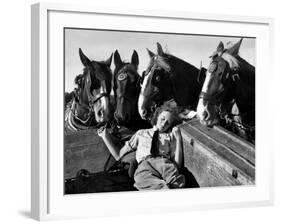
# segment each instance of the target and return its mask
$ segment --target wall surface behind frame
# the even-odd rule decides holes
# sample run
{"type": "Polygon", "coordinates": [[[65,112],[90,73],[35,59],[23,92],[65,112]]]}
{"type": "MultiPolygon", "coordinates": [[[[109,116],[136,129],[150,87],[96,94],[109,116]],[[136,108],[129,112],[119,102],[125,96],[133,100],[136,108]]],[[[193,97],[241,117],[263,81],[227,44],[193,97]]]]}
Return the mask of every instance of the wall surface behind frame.
{"type": "MultiPolygon", "coordinates": [[[[1,82],[0,86],[1,106],[0,112],[1,124],[1,153],[0,168],[1,172],[0,195],[0,203],[1,223],[36,223],[29,218],[30,208],[30,76],[30,4],[37,2],[30,0],[11,0],[2,2],[0,26],[1,30],[0,40],[1,82]]],[[[199,211],[181,213],[127,217],[104,218],[96,220],[79,220],[56,222],[54,223],[116,223],[180,223],[231,223],[280,223],[281,219],[280,215],[281,205],[280,195],[281,183],[280,142],[277,146],[277,134],[281,133],[280,126],[280,99],[273,97],[271,101],[273,116],[276,121],[272,125],[272,137],[276,139],[275,148],[275,174],[276,178],[275,185],[275,207],[268,207],[199,211]]],[[[265,16],[276,17],[275,36],[276,42],[274,52],[276,60],[275,71],[275,78],[270,74],[263,74],[275,79],[275,85],[268,94],[275,96],[280,95],[277,84],[281,83],[280,76],[277,72],[280,59],[281,21],[280,7],[278,1],[272,0],[253,1],[237,0],[233,1],[217,0],[208,1],[198,0],[189,1],[183,0],[154,0],[142,0],[138,1],[128,0],[105,0],[101,1],[93,0],[57,0],[56,2],[97,5],[114,8],[114,6],[131,8],[148,9],[173,10],[245,15],[252,16],[265,16]]]]}

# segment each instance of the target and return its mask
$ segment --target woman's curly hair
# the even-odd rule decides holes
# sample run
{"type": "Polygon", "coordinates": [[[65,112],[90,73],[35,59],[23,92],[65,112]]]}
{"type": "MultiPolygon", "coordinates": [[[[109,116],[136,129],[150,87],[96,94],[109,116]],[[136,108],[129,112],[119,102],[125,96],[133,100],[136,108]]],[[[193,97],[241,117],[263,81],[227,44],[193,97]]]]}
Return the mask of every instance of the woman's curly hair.
{"type": "Polygon", "coordinates": [[[166,111],[171,113],[174,120],[173,125],[179,124],[180,122],[180,118],[179,120],[178,114],[176,110],[177,109],[171,108],[172,107],[165,105],[161,105],[163,106],[158,107],[154,112],[150,122],[152,125],[156,125],[158,117],[161,112],[166,111]]]}

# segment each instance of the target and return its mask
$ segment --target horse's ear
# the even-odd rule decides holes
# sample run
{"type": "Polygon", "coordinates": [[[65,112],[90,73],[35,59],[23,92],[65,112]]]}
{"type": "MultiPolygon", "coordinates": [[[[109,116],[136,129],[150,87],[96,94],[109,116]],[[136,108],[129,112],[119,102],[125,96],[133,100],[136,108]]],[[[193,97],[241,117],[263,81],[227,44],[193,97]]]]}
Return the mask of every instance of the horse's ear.
{"type": "Polygon", "coordinates": [[[114,63],[116,67],[118,67],[122,65],[122,61],[119,53],[117,49],[114,54],[114,63]]]}
{"type": "Polygon", "coordinates": [[[160,43],[157,42],[157,49],[158,55],[163,56],[164,54],[164,52],[162,46],[161,47],[160,43]]]}
{"type": "Polygon", "coordinates": [[[224,49],[224,45],[221,41],[217,47],[217,52],[219,53],[223,53],[224,49]]]}
{"type": "Polygon", "coordinates": [[[80,59],[82,63],[85,67],[90,65],[91,63],[91,62],[87,56],[85,55],[81,49],[80,47],[79,49],[79,53],[80,59]]]}
{"type": "Polygon", "coordinates": [[[147,48],[146,49],[150,57],[152,58],[156,55],[154,53],[147,48]]]}
{"type": "Polygon", "coordinates": [[[112,60],[113,53],[112,55],[111,53],[111,55],[105,62],[105,64],[109,67],[110,67],[112,60]]]}
{"type": "Polygon", "coordinates": [[[136,68],[137,70],[139,63],[139,59],[138,54],[134,49],[133,55],[132,53],[131,64],[133,64],[136,68]]]}
{"type": "Polygon", "coordinates": [[[198,74],[197,81],[199,83],[203,83],[205,79],[206,75],[207,69],[203,67],[201,67],[198,74]]]}
{"type": "Polygon", "coordinates": [[[238,55],[239,51],[243,38],[242,37],[239,41],[230,48],[227,50],[227,54],[228,53],[234,56],[237,55],[238,55]]]}

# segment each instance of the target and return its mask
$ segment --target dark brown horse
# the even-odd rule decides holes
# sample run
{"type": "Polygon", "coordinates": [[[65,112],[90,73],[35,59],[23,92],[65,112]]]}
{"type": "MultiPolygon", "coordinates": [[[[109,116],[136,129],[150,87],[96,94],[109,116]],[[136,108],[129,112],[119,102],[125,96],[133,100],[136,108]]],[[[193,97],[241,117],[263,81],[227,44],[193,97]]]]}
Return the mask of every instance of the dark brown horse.
{"type": "Polygon", "coordinates": [[[138,107],[137,107],[140,90],[140,76],[138,73],[139,58],[137,53],[134,49],[131,59],[130,63],[122,61],[117,49],[114,54],[114,60],[115,66],[113,82],[113,86],[115,101],[115,110],[114,117],[118,125],[124,126],[130,129],[135,129],[144,128],[148,127],[148,123],[142,120],[138,113],[138,107]]]}
{"type": "Polygon", "coordinates": [[[139,113],[143,119],[147,119],[150,116],[153,105],[162,105],[165,101],[174,100],[177,106],[184,107],[195,110],[198,102],[198,98],[202,85],[198,81],[198,74],[201,71],[194,66],[172,55],[163,52],[161,45],[157,43],[157,55],[147,49],[150,57],[150,62],[148,67],[143,74],[141,91],[138,103],[138,109],[139,113]]]}
{"type": "Polygon", "coordinates": [[[83,74],[79,75],[75,78],[75,83],[77,84],[77,88],[75,90],[75,96],[72,101],[68,105],[65,115],[65,122],[67,129],[73,131],[77,131],[83,129],[87,129],[108,122],[111,118],[111,111],[109,95],[111,90],[112,72],[110,68],[111,63],[112,59],[112,55],[105,61],[100,61],[100,62],[88,59],[88,57],[79,48],[79,53],[80,59],[84,67],[83,74]]]}
{"type": "Polygon", "coordinates": [[[255,67],[251,65],[245,60],[238,55],[242,40],[242,39],[226,50],[222,42],[221,41],[216,50],[211,57],[212,60],[209,66],[200,96],[200,99],[197,108],[197,113],[202,123],[209,125],[215,124],[219,120],[218,117],[233,116],[231,113],[232,105],[237,103],[238,111],[234,116],[239,116],[238,122],[240,123],[241,128],[249,131],[254,128],[255,124],[255,67]]]}

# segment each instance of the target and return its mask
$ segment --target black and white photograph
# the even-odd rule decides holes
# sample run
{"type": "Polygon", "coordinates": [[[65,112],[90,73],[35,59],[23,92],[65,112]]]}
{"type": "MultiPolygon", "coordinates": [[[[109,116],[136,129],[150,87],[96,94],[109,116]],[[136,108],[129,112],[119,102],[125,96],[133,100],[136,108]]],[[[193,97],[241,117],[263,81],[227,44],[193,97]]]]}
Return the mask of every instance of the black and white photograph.
{"type": "Polygon", "coordinates": [[[255,155],[255,132],[256,98],[255,92],[256,38],[252,36],[202,35],[194,33],[168,33],[120,30],[93,29],[65,27],[63,32],[64,54],[64,124],[64,194],[75,194],[134,191],[200,188],[227,187],[256,185],[255,155]]]}

